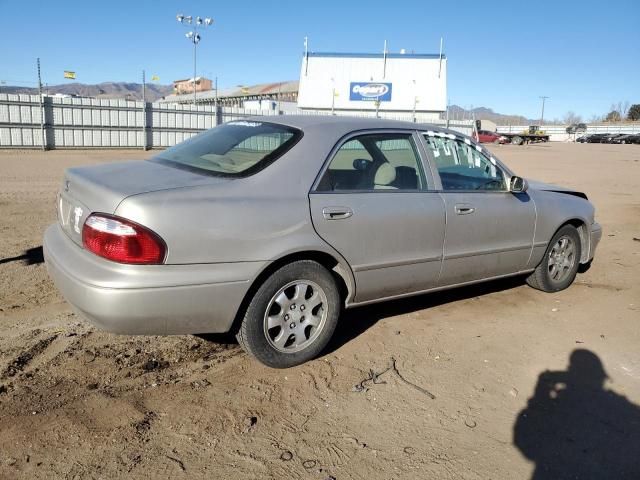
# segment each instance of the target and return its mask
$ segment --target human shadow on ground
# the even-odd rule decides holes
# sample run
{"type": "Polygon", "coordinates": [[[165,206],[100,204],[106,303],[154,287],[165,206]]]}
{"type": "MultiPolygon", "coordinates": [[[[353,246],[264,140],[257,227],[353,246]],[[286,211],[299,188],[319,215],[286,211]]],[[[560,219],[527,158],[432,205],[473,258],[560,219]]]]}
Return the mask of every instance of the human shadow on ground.
{"type": "Polygon", "coordinates": [[[568,369],[564,371],[546,371],[540,374],[533,397],[529,399],[527,407],[518,415],[514,428],[514,444],[524,456],[536,463],[532,480],[598,479],[640,479],[640,408],[621,395],[604,388],[604,382],[608,377],[598,356],[587,349],[576,349],[570,356],[568,369]]]}
{"type": "Polygon", "coordinates": [[[30,265],[39,264],[44,262],[43,250],[43,246],[40,246],[25,250],[23,254],[19,256],[5,258],[0,260],[0,264],[8,263],[16,261],[24,261],[25,265],[30,265]]]}

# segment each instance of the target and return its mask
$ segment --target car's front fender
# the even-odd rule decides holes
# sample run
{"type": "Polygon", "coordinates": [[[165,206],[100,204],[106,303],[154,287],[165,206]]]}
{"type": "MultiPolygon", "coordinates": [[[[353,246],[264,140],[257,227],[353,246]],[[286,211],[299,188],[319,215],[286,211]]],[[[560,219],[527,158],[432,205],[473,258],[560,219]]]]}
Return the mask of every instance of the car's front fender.
{"type": "Polygon", "coordinates": [[[575,195],[570,191],[565,192],[530,189],[528,192],[535,202],[537,217],[533,245],[533,250],[529,265],[533,267],[539,263],[550,241],[557,230],[568,222],[577,225],[581,239],[581,263],[586,263],[592,256],[592,232],[594,225],[595,208],[589,201],[584,198],[575,195]]]}

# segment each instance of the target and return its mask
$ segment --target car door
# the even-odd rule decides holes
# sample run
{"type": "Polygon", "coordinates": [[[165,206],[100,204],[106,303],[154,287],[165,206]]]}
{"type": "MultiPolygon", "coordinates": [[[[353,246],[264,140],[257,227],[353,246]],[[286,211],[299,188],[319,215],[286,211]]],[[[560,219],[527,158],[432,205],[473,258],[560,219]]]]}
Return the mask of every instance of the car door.
{"type": "Polygon", "coordinates": [[[446,214],[446,224],[443,265],[439,285],[444,286],[462,283],[519,272],[525,269],[531,255],[536,218],[535,204],[527,193],[514,194],[508,191],[509,176],[486,149],[466,139],[424,134],[423,139],[430,158],[432,171],[445,204],[446,214]]]}
{"type": "Polygon", "coordinates": [[[436,286],[441,266],[445,214],[442,200],[437,192],[427,190],[433,179],[425,174],[419,151],[417,134],[409,131],[373,131],[350,136],[338,144],[310,194],[310,205],[313,224],[318,234],[344,256],[352,268],[356,283],[355,302],[362,302],[424,290],[436,286]]]}

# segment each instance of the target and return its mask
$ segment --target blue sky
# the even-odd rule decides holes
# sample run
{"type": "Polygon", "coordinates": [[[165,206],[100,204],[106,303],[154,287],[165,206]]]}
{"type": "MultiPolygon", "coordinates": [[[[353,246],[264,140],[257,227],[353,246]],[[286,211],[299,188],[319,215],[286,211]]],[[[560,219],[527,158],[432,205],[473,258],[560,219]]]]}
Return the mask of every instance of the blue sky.
{"type": "Polygon", "coordinates": [[[569,109],[585,117],[606,113],[612,103],[625,100],[640,104],[640,0],[578,1],[458,1],[454,2],[353,0],[232,2],[143,0],[127,1],[25,1],[0,0],[0,80],[11,84],[32,85],[36,81],[35,58],[41,57],[44,83],[64,83],[63,70],[76,70],[78,82],[95,83],[109,80],[139,82],[142,68],[165,83],[192,75],[192,46],[183,35],[187,30],[174,20],[177,13],[214,17],[215,25],[203,32],[198,55],[199,75],[219,78],[219,87],[225,87],[298,78],[305,34],[309,36],[311,51],[381,52],[385,38],[392,52],[404,49],[418,53],[437,53],[441,35],[445,40],[445,52],[449,59],[448,95],[452,104],[490,107],[500,113],[522,114],[536,119],[540,111],[540,95],[549,95],[544,118],[561,118],[569,109]]]}

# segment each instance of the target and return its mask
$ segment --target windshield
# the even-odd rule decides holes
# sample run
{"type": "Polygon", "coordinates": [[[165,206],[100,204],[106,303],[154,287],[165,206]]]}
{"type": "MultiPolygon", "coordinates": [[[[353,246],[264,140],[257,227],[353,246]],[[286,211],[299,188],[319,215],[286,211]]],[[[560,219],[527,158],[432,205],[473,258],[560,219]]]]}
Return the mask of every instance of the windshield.
{"type": "Polygon", "coordinates": [[[232,121],[197,135],[188,140],[166,150],[152,159],[161,163],[167,163],[176,167],[214,175],[227,176],[246,176],[264,168],[292,147],[302,137],[302,132],[293,128],[277,124],[255,121],[232,121]]]}

